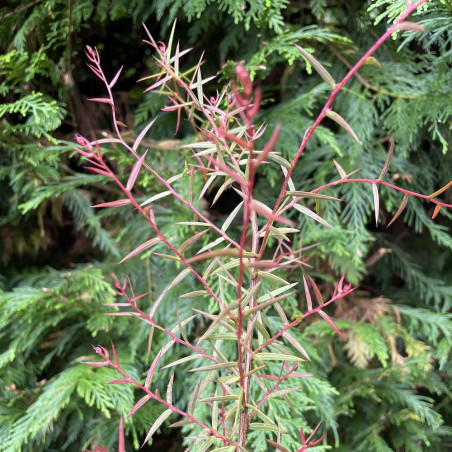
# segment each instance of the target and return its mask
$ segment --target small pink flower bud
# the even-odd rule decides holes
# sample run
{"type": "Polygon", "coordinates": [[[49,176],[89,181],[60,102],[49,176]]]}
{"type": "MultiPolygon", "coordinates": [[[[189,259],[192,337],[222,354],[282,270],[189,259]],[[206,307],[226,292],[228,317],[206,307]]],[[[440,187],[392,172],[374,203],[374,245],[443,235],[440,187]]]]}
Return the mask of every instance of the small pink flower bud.
{"type": "Polygon", "coordinates": [[[78,144],[91,152],[92,152],[93,149],[89,141],[84,137],[77,133],[74,136],[74,137],[78,144]]]}

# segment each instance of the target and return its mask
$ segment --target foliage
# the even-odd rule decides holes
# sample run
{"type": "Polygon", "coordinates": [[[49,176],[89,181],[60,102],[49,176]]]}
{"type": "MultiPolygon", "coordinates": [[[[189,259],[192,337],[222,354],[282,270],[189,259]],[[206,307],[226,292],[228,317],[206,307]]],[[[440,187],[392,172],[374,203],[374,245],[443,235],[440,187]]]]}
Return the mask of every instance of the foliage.
{"type": "MultiPolygon", "coordinates": [[[[193,315],[192,308],[217,316],[220,310],[174,260],[164,261],[152,252],[167,253],[161,243],[118,266],[112,265],[150,237],[146,218],[132,220],[129,207],[91,210],[90,205],[114,201],[123,197],[105,175],[88,173],[70,145],[74,131],[91,138],[93,133],[111,141],[108,103],[90,109],[78,96],[97,97],[100,87],[85,71],[81,48],[86,42],[96,44],[102,56],[111,49],[116,53],[102,58],[110,81],[122,64],[126,64],[114,89],[119,94],[138,78],[159,72],[155,61],[143,53],[141,23],[156,15],[159,21],[151,33],[167,40],[175,17],[181,50],[192,43],[197,48],[181,59],[181,69],[190,80],[202,48],[206,49],[201,78],[206,78],[225,62],[219,78],[202,86],[208,97],[222,91],[222,83],[235,75],[236,62],[243,59],[251,76],[262,84],[262,106],[254,122],[269,124],[254,149],[263,149],[280,121],[281,127],[270,164],[260,165],[253,196],[264,204],[274,206],[285,164],[293,158],[307,128],[313,123],[330,92],[310,61],[292,45],[298,44],[318,58],[337,83],[382,33],[407,8],[405,2],[392,0],[332,4],[317,0],[301,5],[284,2],[102,2],[45,0],[38,3],[10,2],[0,8],[0,96],[0,160],[1,205],[2,305],[1,430],[2,450],[41,450],[103,446],[114,447],[119,416],[127,414],[143,394],[127,385],[104,385],[119,376],[111,368],[93,369],[77,363],[88,359],[90,342],[107,346],[112,338],[123,370],[139,382],[145,379],[154,356],[145,354],[150,324],[121,316],[113,322],[103,302],[120,302],[111,291],[112,275],[122,282],[127,272],[137,293],[151,293],[140,301],[147,314],[161,293],[164,297],[154,320],[168,329],[178,328],[176,308],[181,321],[193,315]],[[164,289],[179,275],[179,281],[169,294],[164,289]],[[177,299],[193,291],[193,297],[177,299]]],[[[443,450],[450,441],[449,387],[451,334],[450,310],[452,281],[447,271],[451,264],[450,214],[444,207],[432,221],[433,208],[419,198],[410,197],[403,214],[387,231],[383,230],[402,202],[403,193],[380,185],[379,228],[375,228],[374,193],[371,187],[347,182],[321,191],[344,201],[305,199],[303,205],[335,227],[332,231],[299,211],[289,215],[301,231],[291,241],[305,247],[320,242],[304,254],[315,269],[304,268],[329,300],[335,281],[341,274],[361,288],[327,311],[349,342],[342,344],[328,323],[305,319],[292,332],[312,360],[299,365],[314,377],[281,382],[281,390],[300,384],[303,388],[285,395],[297,409],[295,417],[285,399],[269,398],[265,409],[281,413],[281,423],[288,432],[281,440],[290,451],[299,447],[300,426],[307,436],[322,419],[314,440],[327,433],[320,451],[328,444],[336,450],[443,450]]],[[[384,181],[410,191],[431,194],[450,182],[450,75],[450,3],[438,0],[428,2],[412,19],[429,31],[399,31],[383,45],[336,97],[333,108],[349,124],[363,144],[359,145],[340,125],[327,118],[317,127],[291,177],[297,190],[311,191],[339,180],[334,158],[347,173],[362,168],[353,178],[377,180],[393,138],[394,154],[384,181]]],[[[205,124],[200,116],[180,123],[179,131],[172,141],[177,113],[162,113],[141,142],[140,152],[149,147],[147,161],[165,181],[193,154],[183,143],[202,153],[194,144],[205,124]]],[[[167,195],[150,202],[161,232],[188,258],[218,237],[211,231],[191,242],[196,226],[173,224],[187,220],[187,206],[167,195]]],[[[119,119],[137,130],[121,133],[128,147],[167,101],[161,88],[141,96],[139,88],[131,88],[130,104],[121,96],[115,97],[119,119]]],[[[206,364],[201,359],[159,371],[151,386],[163,395],[174,368],[173,405],[186,408],[191,395],[182,388],[195,388],[199,376],[185,371],[206,364]]],[[[301,270],[271,272],[261,285],[274,292],[283,277],[298,290],[281,302],[289,321],[308,311],[301,270]]],[[[162,409],[151,400],[124,423],[129,449],[139,446],[162,409]]],[[[100,143],[102,154],[125,184],[135,161],[117,143],[100,143]]],[[[206,182],[198,175],[191,179],[189,165],[180,178],[171,184],[179,194],[207,215],[196,198],[206,182]]],[[[163,192],[162,182],[142,170],[132,192],[140,203],[163,192]]],[[[238,295],[218,269],[211,268],[208,281],[215,293],[233,301],[238,295]]],[[[285,325],[280,313],[270,309],[262,318],[262,330],[274,335],[285,325]]],[[[195,322],[183,326],[189,342],[200,337],[208,324],[199,314],[195,322]]],[[[265,450],[276,436],[255,429],[250,435],[255,450],[265,450]]],[[[225,331],[216,331],[222,354],[235,354],[237,344],[225,331]]],[[[187,356],[183,347],[176,344],[161,359],[162,366],[187,356]]],[[[211,423],[211,409],[198,402],[194,415],[204,423],[211,423]]],[[[159,350],[167,341],[164,334],[155,330],[151,350],[159,350]]],[[[241,221],[233,220],[226,232],[239,241],[241,221]]],[[[278,250],[279,237],[269,238],[269,260],[278,250]]],[[[220,258],[230,273],[237,276],[234,258],[220,258]]],[[[279,363],[267,362],[266,374],[280,375],[279,363]]],[[[226,181],[217,178],[206,191],[213,193],[226,181]]],[[[212,222],[221,229],[230,212],[212,222]]],[[[253,401],[262,397],[262,388],[252,389],[253,401]]],[[[434,199],[450,200],[449,190],[434,199]]],[[[284,350],[293,352],[293,344],[283,341],[284,350]]]]}

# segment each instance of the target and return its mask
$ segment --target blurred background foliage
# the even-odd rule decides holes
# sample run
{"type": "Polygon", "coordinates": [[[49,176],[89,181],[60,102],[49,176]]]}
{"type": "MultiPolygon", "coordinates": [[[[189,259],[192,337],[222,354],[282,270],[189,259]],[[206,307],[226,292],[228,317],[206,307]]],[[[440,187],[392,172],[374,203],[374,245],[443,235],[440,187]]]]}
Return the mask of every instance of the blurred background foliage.
{"type": "MultiPolygon", "coordinates": [[[[179,271],[176,265],[148,252],[118,267],[117,262],[149,235],[145,222],[126,209],[94,211],[89,205],[117,199],[122,195],[101,176],[87,172],[72,148],[74,133],[110,137],[111,123],[108,108],[87,102],[89,97],[101,97],[103,87],[85,66],[84,45],[96,46],[110,78],[124,64],[124,72],[115,87],[119,118],[128,126],[125,136],[132,141],[152,118],[159,117],[143,144],[152,151],[154,168],[169,178],[184,156],[178,145],[196,139],[187,120],[175,136],[175,115],[159,112],[166,99],[144,91],[147,82],[135,83],[155,70],[150,48],[143,43],[143,21],[156,39],[165,41],[175,18],[181,48],[194,47],[183,63],[192,68],[204,50],[203,75],[219,75],[207,88],[214,95],[234,74],[235,65],[242,60],[263,90],[263,105],[258,121],[268,124],[268,137],[278,122],[283,123],[276,151],[288,161],[295,153],[305,132],[328,97],[328,88],[292,44],[296,43],[315,54],[337,82],[404,9],[404,0],[355,1],[329,0],[291,1],[107,0],[4,0],[0,9],[0,393],[0,449],[6,451],[81,450],[99,443],[113,449],[120,415],[125,415],[142,395],[128,387],[104,384],[115,377],[110,369],[85,367],[79,362],[92,357],[91,344],[114,342],[124,366],[137,378],[143,378],[152,359],[147,353],[148,327],[128,317],[105,317],[111,310],[102,304],[116,301],[112,283],[128,274],[138,292],[150,292],[143,302],[148,307],[179,271]]],[[[317,209],[335,230],[319,227],[309,218],[300,216],[301,236],[294,236],[294,243],[319,244],[310,251],[311,274],[326,295],[334,282],[343,272],[360,289],[329,310],[349,339],[344,345],[325,322],[304,322],[295,333],[313,360],[303,368],[313,374],[291,398],[295,412],[283,401],[272,399],[267,409],[277,410],[288,433],[282,443],[294,451],[300,425],[308,432],[321,420],[327,440],[315,450],[360,451],[444,451],[452,447],[451,374],[452,239],[451,212],[444,211],[432,222],[432,205],[410,198],[405,212],[389,229],[384,229],[403,199],[398,192],[381,189],[380,225],[375,227],[371,187],[346,183],[326,193],[343,198],[343,203],[321,202],[317,209]]],[[[451,132],[451,2],[432,0],[412,19],[422,24],[428,32],[403,32],[376,51],[374,62],[363,67],[336,99],[334,108],[354,129],[363,146],[327,119],[317,130],[292,176],[297,189],[308,191],[337,178],[333,157],[348,172],[360,167],[359,178],[378,178],[393,135],[395,150],[388,176],[395,184],[428,195],[449,182],[452,173],[451,132]]],[[[171,327],[177,324],[172,314],[177,310],[181,319],[192,315],[192,308],[215,309],[206,298],[180,300],[177,296],[198,287],[188,278],[164,299],[158,320],[171,327]]],[[[188,219],[184,207],[166,196],[155,209],[159,224],[172,243],[181,245],[194,231],[173,223],[188,219]]],[[[149,402],[125,424],[129,451],[137,448],[162,408],[149,402]]],[[[256,196],[269,205],[274,201],[282,172],[268,164],[258,176],[256,196]]],[[[103,150],[121,178],[126,178],[133,161],[122,149],[111,146],[103,150]]],[[[177,450],[181,433],[164,428],[148,450],[177,450]]],[[[184,381],[195,381],[178,367],[175,378],[174,404],[184,407],[189,398],[184,381]]],[[[135,194],[143,200],[164,190],[152,177],[142,177],[135,194]]],[[[221,225],[231,206],[226,202],[210,209],[206,199],[198,202],[221,225]]],[[[301,292],[286,301],[288,316],[306,309],[301,292]]],[[[267,450],[265,438],[272,435],[257,431],[252,434],[254,452],[267,450]]],[[[167,339],[156,334],[151,348],[156,351],[167,339]]],[[[202,323],[186,331],[192,338],[200,333],[202,323]]],[[[163,392],[170,371],[160,371],[163,392]]],[[[268,316],[268,323],[277,329],[279,316],[268,316]]],[[[210,415],[200,404],[197,414],[201,419],[210,415]]],[[[302,274],[282,275],[297,283],[302,274]]],[[[185,182],[176,186],[181,193],[188,193],[185,182]]],[[[442,198],[451,203],[450,189],[442,198]]]]}

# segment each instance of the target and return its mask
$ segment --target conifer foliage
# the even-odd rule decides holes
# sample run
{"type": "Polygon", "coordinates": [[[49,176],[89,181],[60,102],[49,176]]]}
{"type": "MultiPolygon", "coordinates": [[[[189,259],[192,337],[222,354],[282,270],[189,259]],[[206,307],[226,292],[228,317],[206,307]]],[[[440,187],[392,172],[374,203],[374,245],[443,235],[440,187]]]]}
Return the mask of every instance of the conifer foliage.
{"type": "Polygon", "coordinates": [[[0,8],[0,97],[1,200],[0,359],[0,450],[132,450],[159,440],[156,434],[178,432],[179,442],[194,451],[213,450],[444,450],[452,444],[450,393],[452,330],[451,229],[450,90],[451,5],[445,1],[306,2],[99,2],[46,0],[39,2],[12,2],[0,8]],[[105,58],[113,29],[128,52],[105,58]],[[219,216],[201,198],[218,206],[233,193],[237,202],[219,216]],[[92,30],[101,22],[108,36],[102,43],[92,30]],[[150,18],[159,20],[158,30],[140,25],[150,18]],[[139,49],[144,62],[126,60],[139,49]],[[131,88],[127,81],[139,78],[141,89],[131,88]],[[133,32],[120,32],[125,21],[133,32]]]}

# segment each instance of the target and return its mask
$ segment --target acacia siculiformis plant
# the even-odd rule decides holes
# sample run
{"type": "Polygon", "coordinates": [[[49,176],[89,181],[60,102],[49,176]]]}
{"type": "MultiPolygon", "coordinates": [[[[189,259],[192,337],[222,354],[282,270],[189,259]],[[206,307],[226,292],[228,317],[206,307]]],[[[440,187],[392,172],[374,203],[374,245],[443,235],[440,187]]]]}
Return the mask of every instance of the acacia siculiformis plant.
{"type": "MultiPolygon", "coordinates": [[[[202,58],[193,70],[183,73],[179,69],[179,61],[188,51],[179,49],[179,43],[172,54],[174,27],[168,45],[155,42],[150,34],[148,43],[156,53],[155,58],[160,71],[150,77],[155,81],[146,91],[164,92],[170,101],[163,110],[177,113],[177,128],[183,113],[193,126],[197,141],[185,147],[193,152],[182,171],[167,179],[154,169],[146,151],[139,154],[141,142],[154,123],[154,118],[131,145],[124,139],[116,113],[112,90],[122,70],[109,82],[105,76],[97,50],[87,46],[88,66],[105,85],[107,96],[90,100],[110,104],[116,138],[93,140],[77,135],[78,151],[90,164],[89,169],[114,181],[124,194],[123,199],[99,204],[95,207],[132,206],[149,224],[150,238],[126,256],[124,261],[156,246],[163,246],[172,254],[160,256],[178,261],[183,269],[155,300],[149,313],[140,308],[140,300],[145,294],[135,295],[130,279],[115,284],[117,294],[125,299],[113,306],[127,310],[111,314],[137,317],[148,324],[151,331],[159,330],[168,336],[168,341],[154,356],[144,381],[135,380],[121,367],[113,343],[110,352],[104,346],[94,346],[95,351],[104,361],[85,363],[94,366],[112,366],[122,376],[112,384],[131,384],[143,390],[143,396],[127,415],[131,416],[150,400],[159,401],[166,409],[150,428],[145,444],[172,413],[183,418],[172,426],[192,424],[198,427],[188,450],[248,450],[248,432],[253,429],[264,429],[276,436],[266,441],[280,451],[288,450],[280,443],[285,427],[279,424],[277,417],[265,412],[265,402],[276,395],[286,398],[299,387],[280,390],[280,385],[288,379],[310,378],[308,374],[298,370],[310,356],[290,331],[311,315],[319,315],[344,339],[343,335],[323,308],[350,294],[355,289],[341,277],[326,301],[310,274],[302,248],[294,249],[286,234],[298,233],[297,224],[290,219],[290,209],[295,209],[325,227],[331,227],[322,217],[301,203],[311,198],[334,202],[341,201],[321,192],[338,184],[351,183],[372,184],[376,221],[379,209],[379,186],[384,185],[403,193],[401,205],[393,220],[401,214],[410,196],[419,197],[435,204],[434,217],[442,207],[448,208],[452,206],[436,199],[451,183],[429,196],[406,190],[384,180],[395,147],[392,142],[384,168],[377,179],[352,178],[335,162],[340,176],[337,180],[308,192],[298,190],[290,176],[319,123],[327,116],[343,127],[358,141],[352,129],[332,108],[334,99],[347,82],[385,40],[398,30],[419,29],[417,24],[405,20],[424,0],[409,5],[401,16],[373,45],[338,84],[327,71],[313,56],[300,47],[300,51],[332,90],[327,102],[314,122],[306,131],[301,144],[292,161],[288,162],[273,151],[280,129],[276,127],[267,143],[259,149],[257,143],[266,129],[254,123],[260,107],[261,89],[255,87],[244,65],[239,64],[236,69],[236,81],[212,98],[204,94],[202,86],[210,80],[202,78],[202,58]],[[169,379],[165,398],[153,386],[153,379],[162,358],[177,343],[186,348],[189,355],[164,367],[175,366],[196,359],[204,360],[204,364],[189,370],[200,374],[187,407],[175,407],[172,398],[174,375],[169,379]],[[217,303],[217,313],[199,311],[184,320],[176,318],[172,329],[153,320],[164,296],[190,274],[199,282],[199,290],[186,294],[182,298],[209,296],[217,303]],[[193,189],[195,177],[203,181],[202,195],[215,181],[221,184],[217,196],[231,186],[239,193],[242,201],[219,227],[195,205],[193,189]],[[185,206],[189,215],[183,224],[194,228],[193,236],[181,245],[172,244],[162,231],[152,206],[158,199],[170,195],[185,206]],[[279,164],[285,176],[274,206],[265,205],[255,198],[253,192],[257,168],[264,164],[279,164]],[[104,157],[100,146],[106,143],[118,143],[137,160],[126,182],[119,180],[104,157]],[[292,295],[295,284],[286,281],[278,274],[295,268],[301,269],[301,284],[306,300],[305,312],[289,320],[280,302],[292,295]],[[162,192],[142,202],[137,200],[133,190],[138,175],[146,170],[163,185],[162,192]],[[183,328],[197,316],[202,316],[208,325],[201,337],[190,341],[183,328]],[[209,404],[212,414],[210,424],[198,419],[194,413],[197,402],[209,404]],[[269,310],[275,310],[284,325],[277,331],[271,330],[264,317],[269,310]],[[197,243],[208,232],[218,236],[189,257],[186,251],[197,243]],[[225,337],[234,341],[236,353],[232,356],[223,354],[225,337]],[[229,226],[241,215],[241,237],[233,237],[229,226]],[[268,362],[280,362],[280,374],[266,374],[268,362]],[[231,300],[221,288],[221,284],[233,285],[236,295],[231,300]],[[188,196],[181,195],[176,186],[185,180],[189,184],[188,196]],[[272,258],[267,257],[270,236],[278,242],[272,258]],[[212,395],[203,398],[207,390],[212,395]]],[[[306,439],[301,428],[299,452],[321,443],[324,437],[316,437],[317,426],[306,439]]],[[[120,450],[124,449],[124,440],[120,431],[120,450]]]]}

